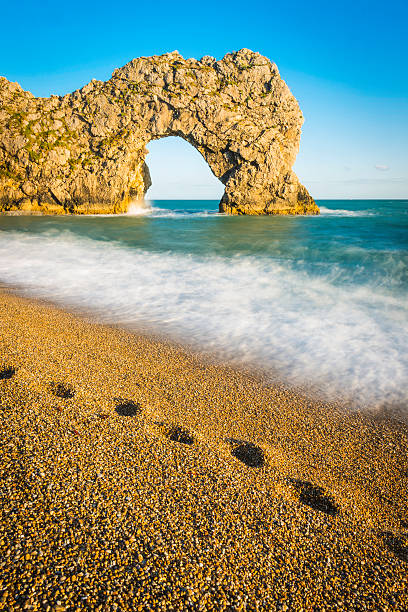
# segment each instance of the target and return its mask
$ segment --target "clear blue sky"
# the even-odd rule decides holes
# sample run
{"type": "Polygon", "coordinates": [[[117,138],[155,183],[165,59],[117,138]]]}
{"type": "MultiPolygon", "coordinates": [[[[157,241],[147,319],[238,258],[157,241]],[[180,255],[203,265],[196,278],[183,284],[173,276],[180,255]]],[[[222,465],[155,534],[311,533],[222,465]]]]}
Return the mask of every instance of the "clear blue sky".
{"type": "MultiPolygon", "coordinates": [[[[316,198],[355,197],[408,198],[408,2],[401,0],[385,2],[360,0],[283,2],[261,1],[153,2],[77,2],[62,3],[43,1],[38,3],[21,1],[17,6],[9,2],[2,6],[2,36],[0,42],[0,74],[18,83],[36,95],[64,94],[84,85],[92,78],[107,79],[115,68],[138,56],[158,54],[177,49],[184,57],[200,57],[207,54],[220,58],[227,52],[245,47],[258,51],[276,62],[282,75],[299,101],[305,118],[301,147],[295,168],[300,178],[316,198]]],[[[218,197],[220,188],[198,155],[190,156],[190,145],[171,139],[152,143],[149,159],[154,185],[148,195],[152,197],[192,197],[199,192],[201,197],[218,197]]]]}

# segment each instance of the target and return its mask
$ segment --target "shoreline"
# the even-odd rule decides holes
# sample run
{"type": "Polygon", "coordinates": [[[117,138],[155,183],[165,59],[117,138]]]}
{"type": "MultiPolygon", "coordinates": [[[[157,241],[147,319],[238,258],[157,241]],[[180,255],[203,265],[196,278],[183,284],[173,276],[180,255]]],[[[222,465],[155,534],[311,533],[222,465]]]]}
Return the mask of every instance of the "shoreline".
{"type": "Polygon", "coordinates": [[[311,381],[302,383],[284,379],[281,372],[270,367],[263,367],[260,362],[255,360],[245,363],[226,356],[221,350],[207,349],[197,342],[189,342],[180,334],[170,334],[163,331],[158,331],[153,324],[147,321],[138,321],[137,325],[121,322],[110,321],[104,318],[104,312],[102,308],[88,309],[73,303],[65,303],[45,297],[35,296],[24,286],[10,285],[0,281],[0,294],[6,294],[46,307],[50,307],[62,313],[69,314],[80,319],[83,323],[98,326],[127,334],[133,337],[160,344],[172,350],[177,351],[201,363],[227,369],[237,373],[257,379],[262,386],[275,388],[301,398],[306,403],[310,402],[325,405],[346,414],[351,413],[365,415],[373,419],[384,418],[388,420],[394,420],[398,423],[408,423],[406,412],[407,406],[398,402],[361,402],[352,397],[345,394],[337,397],[326,389],[311,381]]]}
{"type": "MultiPolygon", "coordinates": [[[[171,335],[158,331],[152,324],[145,321],[139,321],[137,326],[130,324],[104,320],[103,309],[96,309],[92,311],[74,304],[62,304],[47,297],[39,297],[30,294],[30,290],[25,287],[12,286],[0,281],[0,295],[4,293],[43,306],[44,308],[51,307],[63,313],[69,314],[80,319],[83,323],[98,326],[127,334],[136,339],[143,339],[149,342],[158,343],[169,349],[180,353],[202,364],[226,369],[256,379],[262,386],[278,388],[283,391],[302,397],[305,402],[322,402],[342,412],[347,412],[351,409],[355,413],[373,414],[381,411],[375,406],[368,406],[359,409],[353,408],[353,401],[345,398],[330,397],[310,382],[308,386],[282,380],[279,372],[261,366],[259,362],[254,361],[246,364],[226,358],[221,352],[204,348],[198,343],[189,343],[180,335],[173,334],[171,335]]],[[[400,417],[399,411],[393,411],[396,418],[400,417]]]]}
{"type": "Polygon", "coordinates": [[[281,384],[267,384],[254,374],[200,358],[178,344],[86,320],[43,301],[28,299],[0,287],[0,392],[2,431],[0,477],[8,494],[1,513],[0,556],[3,560],[2,609],[41,608],[43,599],[53,609],[147,609],[192,609],[307,610],[313,605],[331,609],[405,609],[408,605],[408,517],[406,513],[408,481],[408,427],[398,419],[347,411],[333,404],[307,398],[281,384]]]}

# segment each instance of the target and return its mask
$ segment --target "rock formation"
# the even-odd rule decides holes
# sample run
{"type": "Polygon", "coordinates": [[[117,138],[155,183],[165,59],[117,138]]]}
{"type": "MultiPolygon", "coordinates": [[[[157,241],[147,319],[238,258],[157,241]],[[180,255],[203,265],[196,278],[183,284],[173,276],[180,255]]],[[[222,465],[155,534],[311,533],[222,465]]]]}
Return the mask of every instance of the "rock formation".
{"type": "Polygon", "coordinates": [[[257,53],[244,49],[227,55],[220,61],[206,55],[200,61],[182,58],[177,52],[135,59],[113,73],[112,78],[105,82],[93,80],[81,89],[62,97],[38,98],[4,78],[0,78],[0,211],[24,211],[54,213],[116,213],[126,211],[131,199],[142,199],[151,182],[145,158],[149,141],[169,136],[180,136],[193,145],[203,156],[214,174],[226,186],[219,211],[231,214],[318,214],[318,207],[291,169],[297,155],[303,118],[297,102],[280,76],[276,65],[257,53]]]}

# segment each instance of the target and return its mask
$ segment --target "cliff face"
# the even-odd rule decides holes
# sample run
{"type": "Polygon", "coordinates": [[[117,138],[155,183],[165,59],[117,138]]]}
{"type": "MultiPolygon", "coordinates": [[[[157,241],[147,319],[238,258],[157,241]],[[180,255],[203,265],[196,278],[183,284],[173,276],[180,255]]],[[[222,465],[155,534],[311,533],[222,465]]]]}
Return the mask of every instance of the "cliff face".
{"type": "Polygon", "coordinates": [[[199,60],[182,58],[177,52],[133,60],[113,73],[112,78],[105,82],[93,80],[83,88],[63,97],[37,98],[16,84],[0,77],[0,211],[17,210],[50,213],[101,213],[126,211],[132,198],[142,199],[151,182],[145,159],[148,141],[169,136],[180,136],[193,145],[203,156],[213,172],[226,187],[219,210],[231,214],[318,214],[318,207],[291,169],[297,155],[303,118],[297,102],[280,76],[276,66],[260,54],[244,49],[227,55],[219,61],[207,56],[199,60]]]}

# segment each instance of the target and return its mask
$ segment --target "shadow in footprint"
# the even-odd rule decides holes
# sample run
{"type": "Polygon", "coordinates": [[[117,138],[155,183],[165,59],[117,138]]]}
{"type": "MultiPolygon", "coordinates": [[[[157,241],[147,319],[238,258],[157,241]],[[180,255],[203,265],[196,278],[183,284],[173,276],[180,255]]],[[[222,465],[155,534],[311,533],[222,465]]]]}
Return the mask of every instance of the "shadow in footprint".
{"type": "Polygon", "coordinates": [[[121,400],[116,406],[116,412],[121,416],[135,416],[139,415],[142,411],[141,405],[139,403],[132,400],[121,400]]]}
{"type": "Polygon", "coordinates": [[[390,551],[394,553],[397,558],[405,562],[408,562],[408,537],[404,536],[400,537],[395,535],[390,532],[382,532],[381,534],[384,540],[384,542],[390,551]]]}
{"type": "Polygon", "coordinates": [[[68,384],[58,383],[52,383],[51,386],[51,390],[53,394],[57,397],[65,399],[69,399],[74,397],[75,392],[73,387],[72,386],[68,384]]]}
{"type": "Polygon", "coordinates": [[[10,366],[9,366],[0,370],[0,380],[6,380],[11,379],[14,375],[16,371],[14,367],[10,366]]]}
{"type": "Polygon", "coordinates": [[[233,445],[232,454],[234,457],[249,467],[262,467],[265,463],[265,454],[263,450],[252,442],[243,441],[231,439],[227,441],[233,445]]]}
{"type": "Polygon", "coordinates": [[[181,426],[175,426],[170,428],[168,432],[167,436],[171,441],[176,442],[187,445],[193,445],[195,441],[193,435],[185,428],[181,426]]]}
{"type": "Polygon", "coordinates": [[[327,494],[322,487],[309,482],[296,479],[289,478],[288,482],[300,492],[299,499],[300,502],[314,509],[332,516],[339,514],[340,510],[331,495],[327,494]]]}

